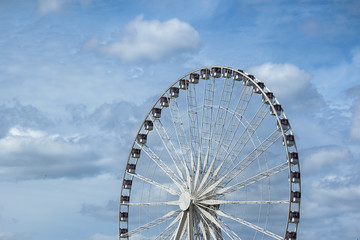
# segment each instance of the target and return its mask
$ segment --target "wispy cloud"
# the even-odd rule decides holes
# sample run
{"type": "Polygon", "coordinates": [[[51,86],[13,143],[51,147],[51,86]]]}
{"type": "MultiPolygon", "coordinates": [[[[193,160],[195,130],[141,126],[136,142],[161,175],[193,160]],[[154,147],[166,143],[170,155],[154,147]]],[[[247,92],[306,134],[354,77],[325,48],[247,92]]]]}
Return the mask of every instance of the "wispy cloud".
{"type": "Polygon", "coordinates": [[[73,2],[78,2],[82,4],[83,5],[89,4],[91,1],[92,0],[38,0],[38,11],[42,14],[46,14],[55,12],[59,12],[63,10],[64,6],[67,3],[73,2]]]}

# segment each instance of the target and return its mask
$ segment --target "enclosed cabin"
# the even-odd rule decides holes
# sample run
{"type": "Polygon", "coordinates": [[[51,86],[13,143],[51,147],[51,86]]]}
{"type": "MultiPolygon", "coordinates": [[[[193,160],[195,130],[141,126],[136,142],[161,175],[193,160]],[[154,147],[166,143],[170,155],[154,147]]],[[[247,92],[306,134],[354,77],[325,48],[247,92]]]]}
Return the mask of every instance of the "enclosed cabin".
{"type": "Polygon", "coordinates": [[[122,195],[120,201],[122,204],[126,204],[129,203],[130,199],[130,196],[122,195]]]}
{"type": "Polygon", "coordinates": [[[128,219],[128,212],[120,212],[119,216],[119,220],[122,222],[126,222],[128,219]]]}
{"type": "Polygon", "coordinates": [[[289,120],[285,118],[280,118],[277,124],[278,131],[279,130],[283,129],[281,130],[285,131],[289,130],[290,127],[289,120]]]}
{"type": "Polygon", "coordinates": [[[285,135],[285,139],[283,139],[283,145],[285,145],[285,142],[288,147],[292,147],[293,146],[295,142],[294,137],[294,135],[288,134],[289,135],[285,135]]]}
{"type": "Polygon", "coordinates": [[[169,98],[163,96],[163,97],[160,98],[160,106],[163,107],[169,107],[169,100],[170,102],[169,98]]]}
{"type": "Polygon", "coordinates": [[[301,199],[301,192],[297,191],[292,191],[291,193],[291,197],[290,201],[293,203],[300,203],[301,199]]]}
{"type": "Polygon", "coordinates": [[[296,240],[297,235],[296,232],[286,232],[285,239],[286,240],[296,240]]]}
{"type": "Polygon", "coordinates": [[[126,228],[120,228],[120,232],[119,230],[120,234],[120,238],[127,238],[128,236],[127,237],[128,229],[126,228]]]}
{"type": "Polygon", "coordinates": [[[298,153],[296,152],[289,152],[289,162],[294,165],[296,164],[300,164],[299,163],[298,153]]]}
{"type": "Polygon", "coordinates": [[[161,117],[161,108],[153,108],[152,111],[152,116],[156,119],[161,117]]]}
{"type": "Polygon", "coordinates": [[[132,185],[132,180],[125,180],[124,179],[123,184],[124,189],[131,189],[132,185]]]}
{"type": "Polygon", "coordinates": [[[131,153],[131,157],[134,158],[139,158],[140,157],[141,149],[136,148],[132,148],[131,153]]]}
{"type": "Polygon", "coordinates": [[[210,70],[206,68],[205,69],[201,69],[200,71],[200,75],[201,79],[203,79],[208,80],[210,77],[210,70]]]}
{"type": "Polygon", "coordinates": [[[193,84],[198,84],[199,82],[199,74],[197,73],[191,73],[189,78],[189,82],[193,84]]]}
{"type": "Polygon", "coordinates": [[[236,71],[234,71],[233,74],[233,79],[236,81],[242,81],[243,79],[243,75],[240,73],[236,71]]]}
{"type": "Polygon", "coordinates": [[[290,175],[290,179],[292,183],[300,183],[300,172],[296,172],[292,171],[290,175]]]}
{"type": "Polygon", "coordinates": [[[265,95],[262,96],[262,102],[266,104],[268,104],[273,103],[274,99],[274,96],[272,92],[266,92],[265,95]]]}
{"type": "Polygon", "coordinates": [[[222,77],[221,76],[221,68],[219,67],[215,67],[211,68],[211,75],[216,78],[222,77]]]}
{"type": "Polygon", "coordinates": [[[170,90],[170,96],[171,98],[175,98],[179,97],[179,88],[175,87],[171,87],[170,90]]]}
{"type": "Polygon", "coordinates": [[[282,106],[279,104],[274,104],[272,108],[272,106],[270,106],[270,114],[276,116],[274,115],[279,115],[277,116],[281,115],[282,111],[282,106]]]}
{"type": "Polygon", "coordinates": [[[189,85],[189,81],[184,79],[181,79],[179,82],[179,88],[185,90],[187,90],[189,85]]]}
{"type": "Polygon", "coordinates": [[[224,78],[231,78],[232,77],[232,73],[233,73],[232,69],[224,68],[222,70],[222,74],[224,78]]]}
{"type": "Polygon", "coordinates": [[[131,173],[135,173],[136,169],[136,164],[134,164],[128,163],[126,168],[127,172],[131,173]]]}
{"type": "Polygon", "coordinates": [[[137,143],[142,144],[146,144],[147,140],[147,135],[145,134],[138,134],[136,139],[137,141],[137,143]]]}
{"type": "Polygon", "coordinates": [[[257,83],[253,85],[253,89],[254,93],[259,94],[261,94],[262,90],[264,89],[265,85],[263,82],[257,82],[257,83]]]}
{"type": "Polygon", "coordinates": [[[300,213],[295,211],[290,211],[289,216],[289,218],[290,222],[294,223],[298,223],[300,218],[300,213]]]}
{"type": "Polygon", "coordinates": [[[145,130],[150,131],[154,130],[153,129],[153,122],[151,120],[147,120],[144,122],[144,126],[145,130]]]}
{"type": "Polygon", "coordinates": [[[255,80],[255,77],[252,75],[250,74],[248,75],[244,78],[243,82],[245,86],[254,86],[254,85],[253,81],[250,80],[255,80]]]}

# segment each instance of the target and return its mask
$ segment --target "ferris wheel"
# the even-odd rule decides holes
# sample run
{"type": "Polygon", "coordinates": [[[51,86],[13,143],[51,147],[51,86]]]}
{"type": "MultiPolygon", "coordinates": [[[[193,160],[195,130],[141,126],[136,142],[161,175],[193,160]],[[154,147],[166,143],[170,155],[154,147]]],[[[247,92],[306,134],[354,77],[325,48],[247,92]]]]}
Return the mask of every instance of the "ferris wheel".
{"type": "Polygon", "coordinates": [[[219,66],[211,66],[195,70],[181,77],[163,92],[146,115],[132,144],[123,177],[119,208],[119,239],[205,239],[296,239],[300,213],[301,187],[298,153],[290,124],[281,105],[270,90],[254,76],[242,70],[219,66]]]}

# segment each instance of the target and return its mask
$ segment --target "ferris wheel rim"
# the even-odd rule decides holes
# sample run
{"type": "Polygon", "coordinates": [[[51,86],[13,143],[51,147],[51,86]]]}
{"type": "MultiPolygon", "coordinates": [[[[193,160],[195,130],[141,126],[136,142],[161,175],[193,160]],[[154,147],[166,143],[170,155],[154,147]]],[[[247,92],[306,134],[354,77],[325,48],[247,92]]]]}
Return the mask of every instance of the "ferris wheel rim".
{"type": "MultiPolygon", "coordinates": [[[[146,115],[136,135],[137,136],[140,134],[146,120],[151,119],[151,113],[154,108],[158,105],[162,97],[168,97],[164,95],[166,95],[172,87],[179,83],[180,80],[187,78],[190,74],[199,72],[203,69],[210,69],[214,68],[227,69],[240,74],[247,78],[254,86],[258,86],[259,80],[256,78],[253,79],[247,76],[251,75],[244,71],[238,69],[234,69],[229,67],[219,66],[207,66],[192,71],[184,75],[178,79],[165,90],[155,102],[146,115]]],[[[265,86],[264,88],[259,88],[262,96],[269,102],[270,108],[274,111],[276,111],[274,107],[275,104],[280,104],[276,97],[272,100],[270,100],[266,93],[271,91],[265,86]]],[[[291,136],[293,133],[290,123],[289,124],[288,129],[284,131],[283,127],[281,124],[281,120],[279,115],[275,113],[275,117],[279,127],[283,139],[285,139],[287,134],[285,133],[290,133],[291,136]]],[[[285,232],[286,234],[288,229],[289,223],[290,213],[292,208],[291,201],[291,196],[293,188],[293,182],[289,181],[289,205],[288,218],[285,232]]],[[[286,141],[284,141],[284,145],[286,152],[287,162],[286,162],[289,173],[289,177],[291,174],[291,169],[292,163],[288,160],[290,159],[289,152],[289,147],[286,141]]],[[[295,141],[291,147],[292,147],[296,153],[298,152],[295,141]]],[[[123,176],[123,182],[128,173],[125,168],[123,176]]],[[[136,136],[131,147],[132,150],[136,145],[136,136]]],[[[300,193],[301,191],[301,181],[297,185],[300,193]]],[[[130,151],[127,162],[129,164],[131,157],[131,151],[130,151]]],[[[295,223],[295,233],[297,232],[298,224],[299,223],[295,223]]],[[[300,213],[300,203],[297,203],[297,209],[300,213]]],[[[297,164],[298,171],[300,174],[300,166],[301,165],[297,164]]],[[[121,235],[120,232],[120,219],[119,222],[119,239],[121,235]]],[[[282,115],[287,119],[284,111],[282,111],[282,115]]],[[[121,197],[123,192],[123,184],[121,190],[121,197]]],[[[132,181],[135,175],[131,175],[131,179],[132,181]]],[[[119,208],[122,204],[120,199],[119,208]]],[[[131,189],[129,192],[129,197],[131,194],[131,189]]],[[[137,158],[136,163],[137,165],[138,160],[137,158]]],[[[286,239],[286,236],[283,237],[286,239]]]]}

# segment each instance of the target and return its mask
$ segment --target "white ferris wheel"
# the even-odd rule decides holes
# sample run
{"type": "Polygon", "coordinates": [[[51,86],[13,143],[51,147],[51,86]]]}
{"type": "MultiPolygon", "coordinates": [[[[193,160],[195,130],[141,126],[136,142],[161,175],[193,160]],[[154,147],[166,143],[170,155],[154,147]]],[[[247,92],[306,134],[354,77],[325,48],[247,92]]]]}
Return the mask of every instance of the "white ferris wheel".
{"type": "Polygon", "coordinates": [[[300,216],[301,187],[298,154],[291,127],[281,105],[270,90],[254,76],[239,69],[219,66],[212,66],[195,70],[181,77],[165,90],[147,114],[139,129],[131,148],[123,176],[119,208],[119,239],[205,239],[278,239],[295,240],[300,216]]]}

